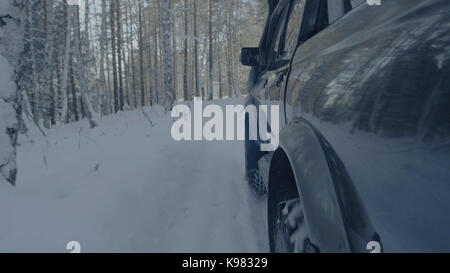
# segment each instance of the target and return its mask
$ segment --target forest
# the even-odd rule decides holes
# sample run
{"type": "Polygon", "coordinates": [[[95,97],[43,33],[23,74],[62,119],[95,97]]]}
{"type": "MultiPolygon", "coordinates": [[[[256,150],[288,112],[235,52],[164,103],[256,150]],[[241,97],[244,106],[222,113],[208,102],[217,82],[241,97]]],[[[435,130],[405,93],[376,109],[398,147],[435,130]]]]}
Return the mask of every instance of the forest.
{"type": "Polygon", "coordinates": [[[252,197],[244,180],[243,171],[228,173],[243,166],[241,141],[216,144],[205,142],[196,143],[178,142],[171,137],[171,110],[180,104],[193,105],[194,98],[201,98],[204,104],[241,104],[246,93],[249,70],[239,63],[241,47],[258,46],[267,12],[266,0],[19,0],[1,0],[0,5],[0,214],[5,224],[0,227],[0,252],[16,252],[123,251],[132,252],[197,250],[202,251],[258,251],[266,249],[264,232],[252,236],[262,220],[252,221],[250,215],[253,209],[260,210],[261,203],[247,200],[252,197]],[[209,218],[217,220],[211,228],[224,235],[209,240],[200,240],[202,222],[209,218]],[[233,236],[243,230],[251,235],[244,238],[233,236]],[[178,202],[189,204],[185,209],[178,206],[178,202]]]}
{"type": "Polygon", "coordinates": [[[99,117],[151,105],[162,105],[169,111],[176,101],[189,101],[195,96],[210,100],[214,97],[231,97],[245,92],[247,70],[239,65],[240,47],[256,44],[261,33],[267,4],[265,0],[228,1],[206,0],[84,0],[77,1],[47,0],[28,0],[23,2],[24,24],[24,46],[17,81],[20,85],[18,101],[27,119],[42,128],[49,128],[58,124],[74,122],[84,118],[89,118],[91,127],[95,127],[99,117]]]}

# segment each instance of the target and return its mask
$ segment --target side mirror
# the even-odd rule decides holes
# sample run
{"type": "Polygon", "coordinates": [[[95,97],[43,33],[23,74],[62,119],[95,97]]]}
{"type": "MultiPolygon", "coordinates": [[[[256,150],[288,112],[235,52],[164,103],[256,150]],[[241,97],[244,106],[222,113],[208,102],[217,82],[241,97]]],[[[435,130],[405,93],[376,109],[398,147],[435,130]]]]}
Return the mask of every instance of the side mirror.
{"type": "Polygon", "coordinates": [[[261,65],[260,60],[260,52],[259,48],[242,48],[241,53],[241,64],[245,66],[253,66],[251,67],[259,66],[261,65]]]}

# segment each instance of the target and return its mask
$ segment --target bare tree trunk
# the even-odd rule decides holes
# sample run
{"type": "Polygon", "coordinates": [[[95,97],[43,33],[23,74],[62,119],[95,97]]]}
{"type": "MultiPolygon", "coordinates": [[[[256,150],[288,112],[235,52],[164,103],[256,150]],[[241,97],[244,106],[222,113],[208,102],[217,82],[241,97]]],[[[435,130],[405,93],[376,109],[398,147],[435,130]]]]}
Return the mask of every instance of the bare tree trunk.
{"type": "Polygon", "coordinates": [[[31,72],[30,70],[31,76],[31,105],[35,124],[39,126],[40,121],[42,112],[41,113],[42,108],[41,101],[41,91],[39,87],[37,74],[36,57],[35,41],[34,32],[35,34],[34,28],[33,11],[33,2],[29,2],[27,6],[28,8],[28,18],[27,18],[30,30],[29,33],[30,33],[29,42],[31,57],[31,72]]]}
{"type": "Polygon", "coordinates": [[[71,50],[71,54],[69,62],[70,62],[70,73],[71,91],[72,103],[71,112],[73,115],[73,117],[74,121],[78,121],[79,119],[78,107],[77,102],[76,88],[74,70],[73,55],[74,55],[72,51],[71,50]]]}
{"type": "MultiPolygon", "coordinates": [[[[62,81],[62,76],[64,59],[61,59],[61,46],[56,46],[55,50],[54,51],[54,59],[53,61],[55,65],[55,72],[54,70],[56,80],[55,87],[54,102],[55,100],[55,124],[59,123],[61,120],[60,118],[62,106],[62,97],[63,97],[60,91],[61,91],[62,81]]],[[[66,29],[66,27],[64,24],[64,29],[66,29]]]]}
{"type": "Polygon", "coordinates": [[[206,87],[205,85],[207,84],[205,78],[206,80],[207,72],[205,66],[206,66],[205,62],[207,62],[207,58],[206,53],[207,55],[207,50],[208,46],[207,45],[208,37],[205,35],[203,43],[204,46],[203,47],[201,57],[200,67],[199,71],[201,71],[202,75],[203,75],[200,80],[200,84],[199,85],[201,89],[201,92],[202,100],[204,100],[206,96],[206,87]]]}
{"type": "Polygon", "coordinates": [[[17,138],[19,130],[19,126],[22,122],[20,118],[22,114],[20,108],[21,103],[18,85],[14,83],[16,76],[21,77],[25,67],[20,65],[20,56],[23,52],[22,48],[18,49],[17,46],[25,44],[24,36],[22,31],[23,27],[22,25],[25,20],[25,7],[22,0],[14,1],[3,1],[0,10],[0,32],[2,37],[0,39],[0,54],[2,67],[2,71],[14,71],[14,75],[7,75],[11,73],[1,74],[2,80],[0,83],[0,110],[1,114],[0,125],[0,182],[8,182],[15,186],[17,174],[16,153],[16,147],[18,144],[17,138]],[[4,40],[15,40],[19,44],[11,45],[3,42],[4,40]],[[14,103],[17,107],[15,112],[14,103]]]}
{"type": "Polygon", "coordinates": [[[166,94],[164,76],[165,74],[164,69],[165,69],[164,65],[163,48],[164,50],[163,33],[162,27],[163,25],[163,14],[161,6],[161,2],[160,0],[156,0],[157,5],[158,19],[158,23],[156,24],[158,27],[158,36],[159,44],[158,53],[160,57],[160,68],[159,66],[160,72],[160,86],[161,94],[160,92],[162,104],[164,104],[166,99],[166,94]]]}
{"type": "Polygon", "coordinates": [[[183,83],[183,89],[184,101],[188,101],[189,100],[188,79],[188,37],[187,39],[188,33],[188,11],[187,13],[188,5],[188,0],[184,0],[184,6],[185,10],[184,15],[184,60],[183,83]]]}
{"type": "Polygon", "coordinates": [[[227,67],[227,77],[228,93],[228,97],[231,98],[233,93],[233,86],[234,82],[233,73],[233,59],[232,38],[232,31],[231,20],[233,17],[233,10],[232,1],[228,1],[227,5],[226,18],[226,25],[227,33],[226,37],[227,41],[226,59],[227,67]]]}
{"type": "Polygon", "coordinates": [[[117,72],[116,46],[116,42],[115,21],[115,4],[116,0],[111,0],[110,12],[111,12],[110,22],[111,32],[111,40],[112,55],[113,77],[114,99],[114,112],[116,112],[117,113],[120,109],[119,94],[117,72]]]}
{"type": "Polygon", "coordinates": [[[68,98],[67,94],[68,86],[69,66],[70,64],[69,60],[71,57],[70,47],[72,22],[72,11],[70,7],[65,6],[65,17],[66,27],[65,34],[66,38],[65,45],[65,51],[62,83],[60,93],[62,97],[62,106],[60,120],[63,122],[68,122],[68,98]]]}
{"type": "MultiPolygon", "coordinates": [[[[195,59],[194,61],[195,56],[193,51],[194,47],[194,43],[196,39],[197,38],[191,39],[189,47],[191,48],[189,56],[189,74],[190,72],[189,78],[190,76],[189,83],[189,100],[193,100],[193,98],[195,95],[195,86],[194,88],[195,82],[195,71],[194,67],[195,59]]],[[[190,30],[193,34],[193,25],[192,23],[190,30]]]]}
{"type": "Polygon", "coordinates": [[[120,0],[116,0],[116,4],[117,28],[117,54],[118,70],[119,92],[120,110],[123,111],[124,107],[124,94],[122,68],[122,43],[121,16],[121,2],[120,0]]]}
{"type": "Polygon", "coordinates": [[[198,33],[198,15],[197,0],[193,0],[194,2],[194,37],[195,35],[194,44],[194,67],[195,73],[195,95],[196,97],[200,97],[200,90],[199,67],[198,60],[199,56],[198,51],[198,38],[199,40],[198,33]]]}
{"type": "Polygon", "coordinates": [[[212,20],[212,1],[208,0],[208,30],[209,50],[209,59],[208,82],[209,80],[208,88],[208,92],[207,99],[212,101],[213,97],[214,87],[214,66],[213,45],[213,41],[212,20]]]}
{"type": "Polygon", "coordinates": [[[221,49],[220,42],[217,42],[217,49],[218,65],[219,89],[219,97],[220,99],[223,98],[222,78],[222,73],[221,56],[221,49]]]}
{"type": "Polygon", "coordinates": [[[85,61],[84,59],[84,55],[80,54],[82,45],[81,44],[82,38],[81,40],[80,10],[79,6],[76,6],[76,14],[75,18],[76,18],[74,41],[74,53],[75,51],[74,57],[76,60],[75,64],[76,66],[74,72],[75,82],[78,83],[77,88],[78,92],[77,97],[81,98],[80,99],[80,103],[79,105],[80,107],[81,119],[84,119],[86,116],[84,105],[83,98],[81,94],[82,90],[81,84],[85,84],[86,79],[84,74],[81,70],[82,68],[84,72],[85,67],[80,65],[80,63],[85,61]]]}
{"type": "Polygon", "coordinates": [[[173,51],[172,53],[173,48],[171,44],[171,36],[170,32],[171,18],[169,8],[171,5],[171,0],[158,0],[160,4],[161,20],[162,33],[163,39],[162,38],[163,46],[163,66],[165,98],[165,104],[164,102],[165,111],[171,111],[176,98],[174,89],[173,80],[173,66],[173,51]]]}
{"type": "MultiPolygon", "coordinates": [[[[80,90],[81,98],[80,103],[82,110],[83,115],[87,117],[91,128],[97,127],[97,122],[95,118],[95,113],[91,103],[90,96],[89,97],[90,82],[89,49],[87,42],[88,37],[87,36],[89,32],[85,33],[85,45],[84,47],[86,51],[83,55],[82,50],[82,42],[80,38],[79,7],[77,7],[77,17],[78,23],[75,29],[76,32],[75,37],[77,68],[77,73],[80,90]]],[[[86,31],[88,31],[88,22],[86,22],[86,31]]],[[[86,7],[88,7],[88,0],[84,0],[86,1],[86,7]]]]}
{"type": "Polygon", "coordinates": [[[133,97],[132,102],[134,107],[137,108],[137,103],[136,84],[136,75],[135,66],[134,51],[133,40],[134,42],[134,37],[133,32],[134,34],[133,28],[134,22],[133,18],[131,1],[129,0],[128,0],[128,4],[129,8],[128,13],[129,11],[129,20],[127,20],[129,24],[129,52],[131,64],[131,85],[133,97]]]}
{"type": "Polygon", "coordinates": [[[46,126],[49,127],[56,124],[56,102],[57,96],[54,84],[54,75],[53,71],[56,66],[54,60],[54,56],[55,52],[53,44],[53,31],[49,28],[49,24],[54,24],[53,19],[54,9],[53,11],[52,5],[48,6],[47,0],[43,0],[44,25],[44,29],[46,41],[45,46],[45,63],[46,67],[45,72],[45,77],[44,88],[49,96],[50,101],[46,108],[47,108],[47,114],[45,117],[46,126]]]}
{"type": "Polygon", "coordinates": [[[152,85],[152,81],[150,72],[152,71],[152,56],[150,48],[151,46],[151,36],[149,30],[149,25],[148,27],[149,20],[144,20],[145,34],[145,42],[147,50],[147,54],[146,54],[148,59],[147,62],[148,73],[145,73],[146,77],[145,76],[145,81],[148,86],[148,96],[147,101],[150,106],[153,104],[152,85]],[[147,74],[148,76],[148,82],[147,79],[147,74]]]}
{"type": "Polygon", "coordinates": [[[120,29],[122,40],[121,38],[121,43],[120,47],[122,48],[122,61],[124,66],[125,82],[125,87],[123,91],[124,101],[126,107],[130,108],[131,104],[130,97],[129,98],[130,84],[130,75],[129,62],[127,62],[126,54],[124,53],[128,50],[126,35],[125,37],[125,32],[124,28],[126,27],[128,20],[128,7],[126,3],[124,3],[125,12],[124,10],[125,18],[125,23],[121,23],[121,25],[120,29]]]}
{"type": "Polygon", "coordinates": [[[153,28],[154,34],[154,55],[154,78],[155,94],[156,104],[160,104],[160,97],[159,95],[161,91],[160,80],[160,63],[158,54],[159,50],[158,43],[159,43],[158,34],[158,23],[157,16],[158,18],[157,12],[159,12],[159,10],[155,8],[154,11],[154,16],[156,21],[154,24],[154,30],[153,28]]]}
{"type": "MultiPolygon", "coordinates": [[[[172,42],[173,50],[172,49],[173,57],[173,73],[172,73],[175,96],[177,96],[178,88],[178,58],[177,54],[178,50],[177,39],[177,31],[176,18],[175,13],[174,13],[170,15],[171,17],[170,30],[172,38],[172,42]]],[[[172,7],[173,1],[169,1],[169,10],[172,10],[173,6],[172,7]]]]}
{"type": "Polygon", "coordinates": [[[106,100],[108,114],[110,114],[114,112],[113,97],[113,91],[111,87],[111,81],[112,83],[111,76],[111,61],[109,55],[110,51],[109,49],[109,45],[108,41],[109,37],[107,35],[107,39],[105,43],[105,50],[106,54],[105,59],[106,57],[106,65],[107,81],[106,100]]]}
{"type": "Polygon", "coordinates": [[[106,0],[102,0],[102,6],[101,23],[100,46],[100,54],[101,52],[100,61],[100,84],[99,93],[100,99],[99,112],[103,114],[106,114],[106,109],[104,109],[105,105],[105,92],[106,88],[105,69],[105,56],[106,38],[107,40],[106,33],[106,15],[107,11],[106,10],[106,0]]]}
{"type": "Polygon", "coordinates": [[[144,54],[143,49],[144,51],[143,36],[143,13],[142,0],[138,0],[139,6],[139,45],[140,65],[140,85],[141,91],[141,106],[144,107],[145,105],[145,91],[144,72],[144,68],[143,64],[144,54]]]}

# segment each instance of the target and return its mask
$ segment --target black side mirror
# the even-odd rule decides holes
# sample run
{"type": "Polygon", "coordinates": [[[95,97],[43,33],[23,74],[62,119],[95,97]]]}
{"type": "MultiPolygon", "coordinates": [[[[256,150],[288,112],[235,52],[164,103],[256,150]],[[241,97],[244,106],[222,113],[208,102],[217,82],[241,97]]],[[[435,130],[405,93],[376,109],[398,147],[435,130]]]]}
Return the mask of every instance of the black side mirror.
{"type": "Polygon", "coordinates": [[[253,66],[251,67],[259,66],[261,65],[260,60],[260,52],[259,48],[242,48],[241,53],[241,64],[245,66],[253,66]]]}

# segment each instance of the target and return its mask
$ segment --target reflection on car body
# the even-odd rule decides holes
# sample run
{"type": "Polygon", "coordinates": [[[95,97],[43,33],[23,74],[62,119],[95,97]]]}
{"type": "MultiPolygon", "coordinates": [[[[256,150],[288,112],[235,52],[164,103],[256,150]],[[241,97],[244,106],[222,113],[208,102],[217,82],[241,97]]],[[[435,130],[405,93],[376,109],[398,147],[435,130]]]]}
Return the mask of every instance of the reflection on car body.
{"type": "Polygon", "coordinates": [[[279,104],[282,112],[280,147],[275,153],[261,153],[258,149],[259,141],[247,141],[245,150],[248,181],[254,186],[263,180],[268,190],[268,211],[269,233],[272,251],[368,252],[367,246],[371,241],[380,242],[385,252],[450,252],[450,80],[450,2],[443,0],[384,0],[380,6],[371,6],[362,1],[332,0],[274,0],[270,2],[270,12],[258,50],[244,50],[243,55],[254,54],[259,62],[255,64],[243,63],[252,66],[248,86],[248,104],[279,104]],[[269,159],[266,171],[258,167],[258,161],[269,159]]]}

